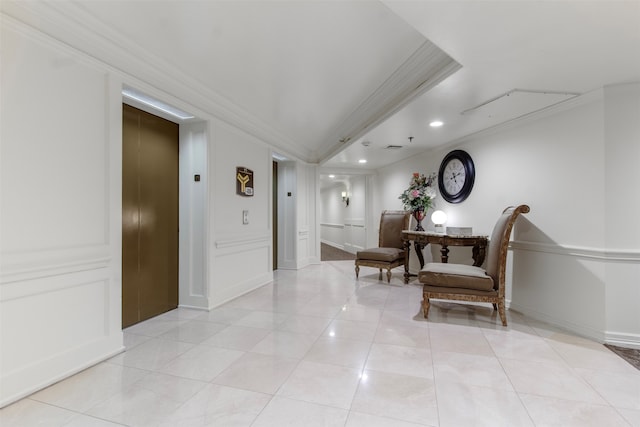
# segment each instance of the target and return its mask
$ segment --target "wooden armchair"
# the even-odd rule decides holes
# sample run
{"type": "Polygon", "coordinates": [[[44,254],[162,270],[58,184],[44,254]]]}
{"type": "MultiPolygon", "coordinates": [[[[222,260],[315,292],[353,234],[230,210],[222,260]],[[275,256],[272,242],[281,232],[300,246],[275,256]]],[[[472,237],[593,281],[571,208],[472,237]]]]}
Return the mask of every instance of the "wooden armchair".
{"type": "Polygon", "coordinates": [[[383,211],[381,215],[379,235],[379,244],[377,248],[371,248],[356,252],[355,268],[356,278],[358,278],[360,266],[365,266],[379,268],[379,280],[382,280],[382,270],[384,267],[387,271],[386,275],[389,284],[391,277],[391,269],[405,264],[405,258],[406,252],[402,238],[402,231],[409,229],[410,216],[410,212],[406,211],[383,211]]]}
{"type": "Polygon", "coordinates": [[[521,205],[517,207],[509,207],[505,209],[494,227],[489,244],[486,269],[473,266],[459,264],[429,263],[418,273],[418,279],[423,285],[423,299],[422,304],[424,317],[427,318],[430,305],[430,299],[441,299],[492,303],[494,308],[498,310],[503,326],[507,326],[507,322],[505,310],[505,277],[508,246],[513,225],[520,213],[528,213],[531,209],[526,205],[521,205]]]}

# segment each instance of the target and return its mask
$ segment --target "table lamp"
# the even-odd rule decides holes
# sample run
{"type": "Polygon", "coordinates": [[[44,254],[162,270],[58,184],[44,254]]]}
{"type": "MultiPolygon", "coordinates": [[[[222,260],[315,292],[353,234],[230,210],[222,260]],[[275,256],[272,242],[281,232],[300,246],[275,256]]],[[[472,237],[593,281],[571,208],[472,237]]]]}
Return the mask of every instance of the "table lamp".
{"type": "Polygon", "coordinates": [[[435,226],[435,229],[436,233],[444,233],[444,228],[443,226],[447,219],[447,217],[446,213],[440,210],[437,210],[432,213],[431,219],[435,226]]]}

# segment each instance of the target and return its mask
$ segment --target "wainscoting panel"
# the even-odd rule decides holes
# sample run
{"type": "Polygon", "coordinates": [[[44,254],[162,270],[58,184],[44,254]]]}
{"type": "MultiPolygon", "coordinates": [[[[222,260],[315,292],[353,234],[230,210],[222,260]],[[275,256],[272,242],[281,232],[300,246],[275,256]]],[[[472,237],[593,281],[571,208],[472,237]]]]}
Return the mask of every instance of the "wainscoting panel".
{"type": "Polygon", "coordinates": [[[360,250],[365,249],[366,239],[366,227],[364,218],[346,218],[344,226],[344,235],[345,237],[344,250],[351,253],[355,253],[360,250]]]}
{"type": "Polygon", "coordinates": [[[344,244],[345,240],[344,236],[345,232],[345,228],[344,224],[322,223],[320,225],[320,230],[321,242],[340,249],[344,250],[344,244]]]}
{"type": "Polygon", "coordinates": [[[270,235],[264,234],[247,236],[239,236],[216,241],[215,264],[223,267],[211,272],[210,295],[210,307],[215,307],[265,284],[273,280],[273,273],[271,269],[270,258],[271,244],[270,235]]]}
{"type": "Polygon", "coordinates": [[[121,81],[112,74],[112,69],[5,14],[3,9],[0,28],[2,43],[1,97],[2,111],[0,170],[2,174],[2,202],[0,206],[0,339],[3,354],[0,369],[0,407],[7,404],[123,350],[120,316],[120,286],[121,120],[121,81]]]}
{"type": "Polygon", "coordinates": [[[120,313],[111,305],[110,274],[108,267],[95,270],[83,271],[46,278],[15,282],[3,285],[0,307],[2,328],[3,390],[2,399],[9,401],[56,381],[60,375],[87,365],[84,356],[89,355],[89,360],[96,361],[116,352],[121,348],[121,331],[112,331],[113,317],[120,313]],[[120,344],[114,344],[114,337],[120,339],[120,344]]]}
{"type": "Polygon", "coordinates": [[[309,258],[310,254],[309,247],[309,230],[305,228],[298,230],[297,241],[297,268],[303,268],[309,264],[309,258]]]}

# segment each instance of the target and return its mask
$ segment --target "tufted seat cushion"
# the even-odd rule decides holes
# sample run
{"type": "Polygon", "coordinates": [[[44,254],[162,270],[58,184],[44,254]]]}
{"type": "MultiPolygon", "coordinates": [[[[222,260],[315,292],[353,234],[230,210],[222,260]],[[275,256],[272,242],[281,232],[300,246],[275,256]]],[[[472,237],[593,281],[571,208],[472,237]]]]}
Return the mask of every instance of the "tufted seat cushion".
{"type": "Polygon", "coordinates": [[[466,289],[480,291],[492,291],[494,288],[494,281],[482,268],[468,265],[440,263],[427,263],[419,273],[418,277],[421,283],[429,283],[429,286],[447,288],[466,289]]]}
{"type": "Polygon", "coordinates": [[[380,247],[376,248],[372,248],[357,252],[356,257],[357,260],[368,260],[375,261],[392,262],[401,258],[404,259],[405,251],[401,249],[396,248],[384,247],[380,247]]]}

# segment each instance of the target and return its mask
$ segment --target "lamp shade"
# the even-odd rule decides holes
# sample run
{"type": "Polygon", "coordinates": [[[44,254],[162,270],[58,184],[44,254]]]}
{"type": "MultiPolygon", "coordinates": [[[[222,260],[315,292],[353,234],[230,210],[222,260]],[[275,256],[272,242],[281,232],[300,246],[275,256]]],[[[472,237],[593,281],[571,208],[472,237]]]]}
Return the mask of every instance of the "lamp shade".
{"type": "Polygon", "coordinates": [[[440,210],[435,210],[437,211],[434,211],[431,217],[432,220],[435,225],[441,225],[445,223],[447,219],[447,217],[446,213],[440,210]]]}

